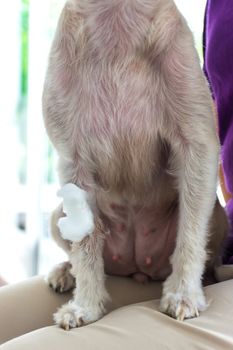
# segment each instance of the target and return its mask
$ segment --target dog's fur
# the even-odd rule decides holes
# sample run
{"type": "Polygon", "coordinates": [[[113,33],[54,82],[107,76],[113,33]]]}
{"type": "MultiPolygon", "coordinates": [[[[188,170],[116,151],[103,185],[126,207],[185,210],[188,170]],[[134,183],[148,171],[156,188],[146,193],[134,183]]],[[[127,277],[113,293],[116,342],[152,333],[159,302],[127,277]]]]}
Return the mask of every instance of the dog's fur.
{"type": "Polygon", "coordinates": [[[95,321],[103,315],[108,295],[105,288],[103,251],[108,228],[103,218],[107,216],[107,209],[113,198],[118,204],[125,203],[132,208],[149,206],[166,211],[175,202],[178,208],[176,245],[171,260],[172,272],[164,283],[161,310],[176,318],[181,319],[197,316],[199,311],[205,309],[206,304],[201,282],[207,259],[207,244],[209,235],[210,258],[207,263],[210,270],[214,264],[215,258],[219,253],[227,226],[224,213],[216,199],[216,190],[219,147],[215,129],[213,105],[209,90],[201,69],[190,30],[172,0],[69,0],[63,10],[53,44],[43,97],[44,115],[48,133],[60,156],[59,171],[61,184],[74,183],[88,191],[96,225],[94,233],[79,244],[64,241],[61,237],[56,224],[62,213],[61,206],[53,214],[52,232],[59,245],[69,254],[70,262],[58,267],[48,277],[49,283],[57,290],[64,291],[72,287],[74,282],[70,275],[70,266],[77,283],[73,300],[58,311],[55,317],[57,323],[67,329],[95,321]]]}

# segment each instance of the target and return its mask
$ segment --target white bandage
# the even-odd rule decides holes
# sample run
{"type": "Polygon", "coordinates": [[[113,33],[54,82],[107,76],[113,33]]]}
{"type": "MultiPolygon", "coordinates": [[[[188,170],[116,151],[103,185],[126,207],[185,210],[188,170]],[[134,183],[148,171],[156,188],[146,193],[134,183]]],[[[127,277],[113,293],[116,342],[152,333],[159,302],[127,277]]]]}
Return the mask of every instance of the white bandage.
{"type": "Polygon", "coordinates": [[[83,240],[87,236],[91,234],[94,230],[94,220],[93,215],[87,201],[87,193],[75,185],[70,183],[65,185],[62,189],[58,191],[57,195],[63,198],[63,211],[66,215],[66,217],[60,218],[57,224],[60,230],[61,234],[64,239],[69,240],[75,242],[79,242],[83,240]]]}

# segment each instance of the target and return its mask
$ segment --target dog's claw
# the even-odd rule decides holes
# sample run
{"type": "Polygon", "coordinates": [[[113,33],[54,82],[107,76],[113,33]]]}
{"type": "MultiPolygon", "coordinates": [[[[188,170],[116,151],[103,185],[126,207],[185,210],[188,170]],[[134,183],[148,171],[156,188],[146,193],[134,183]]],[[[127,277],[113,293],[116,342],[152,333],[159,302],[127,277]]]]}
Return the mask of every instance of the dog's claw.
{"type": "Polygon", "coordinates": [[[50,288],[54,290],[57,293],[63,293],[70,290],[74,288],[75,284],[75,280],[73,276],[71,275],[70,270],[71,266],[69,262],[64,262],[54,267],[54,268],[49,274],[47,277],[47,282],[50,288]]]}
{"type": "Polygon", "coordinates": [[[199,317],[199,312],[197,308],[195,306],[195,313],[196,317],[199,317]]]}
{"type": "Polygon", "coordinates": [[[73,303],[69,303],[64,305],[54,314],[54,319],[57,325],[58,325],[67,331],[73,328],[80,327],[84,326],[97,320],[101,317],[103,316],[103,310],[101,309],[92,311],[90,310],[86,310],[73,303]],[[97,313],[95,312],[98,311],[97,313]]]}
{"type": "Polygon", "coordinates": [[[182,297],[180,294],[170,293],[168,295],[164,295],[161,301],[160,309],[163,312],[179,321],[183,321],[186,319],[194,318],[199,316],[199,311],[204,311],[207,306],[204,296],[201,290],[198,296],[196,295],[192,296],[192,295],[188,296],[186,295],[182,297]]]}
{"type": "Polygon", "coordinates": [[[69,331],[70,329],[70,328],[69,324],[62,324],[62,327],[65,331],[69,331]]]}
{"type": "Polygon", "coordinates": [[[179,314],[178,313],[177,320],[180,321],[184,321],[185,317],[185,311],[183,308],[179,314]]]}

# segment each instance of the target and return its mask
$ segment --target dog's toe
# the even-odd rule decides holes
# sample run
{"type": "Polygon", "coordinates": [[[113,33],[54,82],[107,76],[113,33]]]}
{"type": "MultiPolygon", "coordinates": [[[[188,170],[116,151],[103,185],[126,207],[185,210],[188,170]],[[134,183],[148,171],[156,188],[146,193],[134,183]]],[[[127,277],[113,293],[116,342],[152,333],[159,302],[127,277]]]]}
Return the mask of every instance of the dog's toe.
{"type": "Polygon", "coordinates": [[[81,307],[74,302],[69,302],[61,307],[54,315],[54,317],[55,323],[65,330],[68,330],[74,328],[83,326],[91,323],[96,321],[102,317],[104,313],[103,309],[98,306],[93,308],[85,309],[81,307]]]}
{"type": "Polygon", "coordinates": [[[198,317],[200,311],[204,311],[208,305],[200,282],[194,283],[194,281],[185,281],[185,277],[180,277],[175,274],[171,274],[163,284],[163,294],[160,303],[160,311],[180,321],[191,318],[198,317]]]}
{"type": "Polygon", "coordinates": [[[70,329],[82,326],[86,324],[86,322],[84,322],[84,313],[82,309],[75,305],[71,303],[62,306],[54,315],[54,319],[57,325],[58,325],[65,330],[70,330],[70,329]]]}
{"type": "Polygon", "coordinates": [[[73,276],[72,276],[70,272],[71,266],[69,262],[64,262],[54,267],[54,268],[49,274],[46,279],[46,281],[51,288],[57,293],[63,293],[72,289],[75,287],[75,280],[73,276]]]}
{"type": "Polygon", "coordinates": [[[180,321],[191,318],[198,317],[199,315],[199,311],[205,310],[207,306],[203,294],[197,295],[189,295],[187,296],[180,293],[170,293],[162,297],[160,305],[160,310],[164,313],[180,321]]]}

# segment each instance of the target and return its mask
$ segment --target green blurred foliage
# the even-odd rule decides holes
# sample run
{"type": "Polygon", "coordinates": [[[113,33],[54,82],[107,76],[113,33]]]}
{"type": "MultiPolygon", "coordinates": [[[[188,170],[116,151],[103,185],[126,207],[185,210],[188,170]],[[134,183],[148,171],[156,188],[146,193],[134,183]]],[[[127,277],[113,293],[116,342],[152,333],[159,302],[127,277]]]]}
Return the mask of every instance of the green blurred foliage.
{"type": "Polygon", "coordinates": [[[18,130],[20,153],[19,167],[18,174],[20,183],[24,184],[26,181],[26,152],[27,116],[27,105],[28,83],[28,55],[29,23],[29,0],[21,0],[20,25],[19,31],[20,31],[20,79],[20,86],[18,106],[17,110],[16,119],[18,130]]]}
{"type": "Polygon", "coordinates": [[[29,0],[20,0],[22,1],[21,22],[21,75],[21,92],[23,96],[27,96],[28,86],[28,43],[29,23],[29,0]]]}

